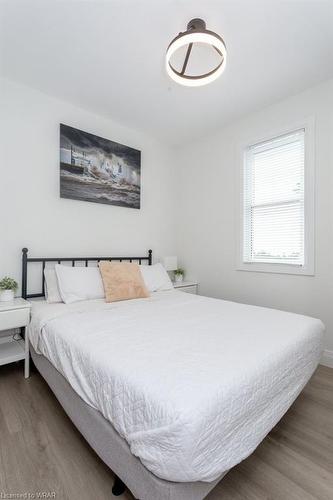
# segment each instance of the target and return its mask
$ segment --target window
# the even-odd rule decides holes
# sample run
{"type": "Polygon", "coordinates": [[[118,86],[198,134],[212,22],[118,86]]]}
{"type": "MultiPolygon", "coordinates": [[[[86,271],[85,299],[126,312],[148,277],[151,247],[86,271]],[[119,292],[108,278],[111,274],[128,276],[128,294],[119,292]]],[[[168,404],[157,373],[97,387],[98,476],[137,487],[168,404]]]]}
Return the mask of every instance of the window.
{"type": "Polygon", "coordinates": [[[242,257],[241,268],[249,270],[275,272],[283,272],[313,274],[313,252],[311,248],[313,237],[313,213],[311,217],[313,206],[313,182],[310,165],[306,164],[305,144],[307,135],[305,128],[300,128],[291,132],[245,147],[243,174],[243,200],[242,257]]]}

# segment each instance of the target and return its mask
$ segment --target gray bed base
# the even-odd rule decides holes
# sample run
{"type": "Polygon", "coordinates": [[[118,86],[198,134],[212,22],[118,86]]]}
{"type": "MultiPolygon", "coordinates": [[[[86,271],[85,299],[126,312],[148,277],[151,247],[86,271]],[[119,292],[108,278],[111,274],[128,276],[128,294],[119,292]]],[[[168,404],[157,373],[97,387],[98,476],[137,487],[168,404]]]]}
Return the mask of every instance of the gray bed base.
{"type": "Polygon", "coordinates": [[[84,402],[80,396],[75,392],[67,381],[43,355],[38,355],[30,344],[30,351],[34,364],[53,392],[69,417],[77,428],[97,454],[124,483],[137,500],[203,500],[227,472],[223,473],[218,479],[210,483],[204,482],[179,483],[167,481],[159,478],[146,469],[139,459],[132,454],[127,443],[101,414],[84,402]]]}

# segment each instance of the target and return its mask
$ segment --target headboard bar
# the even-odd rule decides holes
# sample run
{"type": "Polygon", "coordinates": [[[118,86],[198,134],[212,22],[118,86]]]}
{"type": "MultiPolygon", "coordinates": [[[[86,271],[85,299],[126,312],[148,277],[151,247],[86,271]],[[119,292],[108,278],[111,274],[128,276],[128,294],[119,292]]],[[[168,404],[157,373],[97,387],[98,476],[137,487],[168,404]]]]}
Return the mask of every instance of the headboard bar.
{"type": "Polygon", "coordinates": [[[27,248],[23,248],[22,251],[22,296],[25,300],[27,297],[27,258],[28,250],[27,248]]]}
{"type": "Polygon", "coordinates": [[[28,257],[28,249],[23,247],[22,252],[22,297],[25,299],[30,298],[45,297],[45,291],[44,270],[47,262],[56,262],[60,264],[62,262],[71,262],[74,268],[76,262],[84,262],[87,268],[90,262],[98,262],[102,260],[115,261],[130,261],[128,262],[138,261],[140,265],[143,261],[147,261],[148,265],[152,265],[152,249],[147,250],[149,255],[137,257],[133,256],[111,257],[110,256],[106,257],[50,257],[32,258],[28,257]],[[42,263],[42,291],[39,293],[29,294],[28,291],[27,276],[28,264],[33,262],[38,262],[42,263]]]}

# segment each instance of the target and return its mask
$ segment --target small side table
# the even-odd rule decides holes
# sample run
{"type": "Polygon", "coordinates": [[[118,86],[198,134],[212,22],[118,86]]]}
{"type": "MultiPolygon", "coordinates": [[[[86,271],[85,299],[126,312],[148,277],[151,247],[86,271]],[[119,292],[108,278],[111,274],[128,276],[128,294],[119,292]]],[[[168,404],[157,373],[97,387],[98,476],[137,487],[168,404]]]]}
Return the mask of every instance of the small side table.
{"type": "Polygon", "coordinates": [[[25,338],[16,340],[12,336],[9,340],[8,338],[0,339],[0,365],[6,364],[24,359],[25,360],[24,369],[24,374],[25,378],[29,378],[29,343],[27,331],[27,326],[30,320],[30,310],[31,304],[27,301],[21,298],[16,298],[12,301],[8,302],[0,302],[0,331],[14,329],[23,327],[25,331],[25,338]]]}
{"type": "Polygon", "coordinates": [[[194,294],[198,294],[198,290],[199,284],[198,282],[182,281],[183,282],[173,282],[173,284],[174,288],[180,291],[181,291],[194,294]]]}

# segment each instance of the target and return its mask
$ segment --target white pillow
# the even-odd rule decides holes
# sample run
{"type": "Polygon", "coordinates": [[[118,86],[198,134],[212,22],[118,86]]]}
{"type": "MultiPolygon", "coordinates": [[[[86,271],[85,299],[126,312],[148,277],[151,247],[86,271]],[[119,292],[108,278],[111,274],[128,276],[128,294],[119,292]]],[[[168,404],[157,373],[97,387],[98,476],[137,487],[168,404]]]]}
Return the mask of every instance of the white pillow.
{"type": "Polygon", "coordinates": [[[54,268],[45,268],[44,270],[45,284],[45,296],[48,303],[57,303],[62,302],[62,299],[60,295],[58,284],[57,276],[54,268]]]}
{"type": "Polygon", "coordinates": [[[162,291],[167,290],[173,289],[173,285],[167,272],[163,266],[159,263],[150,266],[146,265],[141,265],[140,268],[145,284],[149,291],[150,292],[162,291]]]}
{"type": "Polygon", "coordinates": [[[98,267],[73,267],[57,264],[55,267],[60,294],[62,299],[66,304],[84,300],[104,298],[105,296],[103,284],[100,272],[98,267]]]}

